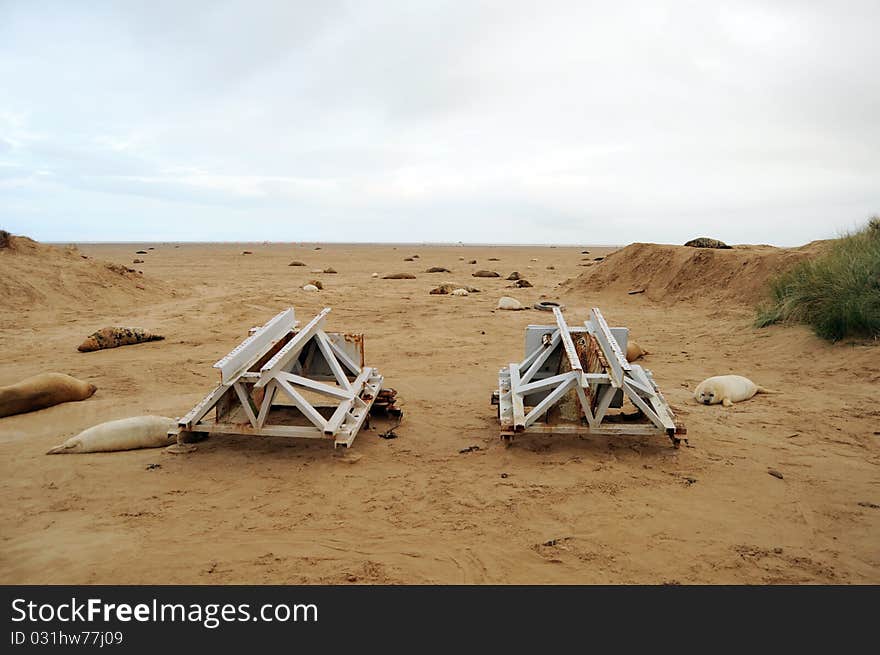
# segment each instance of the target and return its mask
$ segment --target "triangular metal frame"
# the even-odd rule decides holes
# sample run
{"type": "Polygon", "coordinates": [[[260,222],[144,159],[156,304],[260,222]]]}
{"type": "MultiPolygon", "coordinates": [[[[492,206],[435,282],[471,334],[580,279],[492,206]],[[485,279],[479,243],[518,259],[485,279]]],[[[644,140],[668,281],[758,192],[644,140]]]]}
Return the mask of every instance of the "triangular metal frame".
{"type": "Polygon", "coordinates": [[[190,433],[218,433],[334,439],[334,446],[352,445],[382,387],[383,378],[376,368],[363,366],[363,336],[325,332],[324,323],[331,310],[328,306],[299,330],[293,308],[282,311],[263,326],[252,330],[250,336],[213,366],[220,371],[220,384],[179,421],[174,433],[180,442],[190,440],[190,433]],[[272,410],[283,405],[295,407],[311,425],[287,425],[272,422],[272,410]],[[303,392],[333,401],[330,405],[311,402],[303,392]],[[323,362],[330,371],[315,373],[323,362]],[[217,411],[214,420],[206,418],[213,408],[217,411]],[[332,410],[326,418],[319,409],[332,410]]]}
{"type": "Polygon", "coordinates": [[[569,328],[559,307],[553,307],[556,329],[545,334],[540,345],[518,363],[513,363],[499,370],[499,389],[492,402],[498,404],[503,437],[509,439],[515,434],[525,432],[595,434],[637,434],[666,433],[677,447],[686,430],[684,426],[675,423],[673,412],[659,390],[650,371],[628,361],[599,309],[594,306],[583,328],[569,328]],[[548,417],[548,411],[572,390],[576,391],[583,424],[540,425],[539,419],[548,417]],[[640,423],[610,424],[606,421],[608,409],[618,391],[622,391],[646,419],[640,423]],[[535,381],[534,376],[554,353],[562,348],[568,371],[535,381]],[[545,396],[527,412],[524,398],[537,392],[547,392],[545,396]],[[585,360],[593,364],[585,372],[585,360]],[[576,347],[573,336],[578,339],[580,348],[576,347]]]}

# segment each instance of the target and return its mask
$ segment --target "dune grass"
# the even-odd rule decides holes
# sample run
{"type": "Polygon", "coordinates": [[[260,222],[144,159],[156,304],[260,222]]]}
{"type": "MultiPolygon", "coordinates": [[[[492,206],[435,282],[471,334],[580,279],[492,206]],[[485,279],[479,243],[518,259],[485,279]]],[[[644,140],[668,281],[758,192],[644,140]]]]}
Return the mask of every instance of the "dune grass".
{"type": "Polygon", "coordinates": [[[833,342],[848,337],[880,338],[880,217],[874,217],[861,229],[837,239],[824,255],[800,263],[771,280],[770,284],[772,299],[770,303],[759,307],[756,325],[760,327],[783,322],[797,322],[809,325],[820,336],[833,342]]]}

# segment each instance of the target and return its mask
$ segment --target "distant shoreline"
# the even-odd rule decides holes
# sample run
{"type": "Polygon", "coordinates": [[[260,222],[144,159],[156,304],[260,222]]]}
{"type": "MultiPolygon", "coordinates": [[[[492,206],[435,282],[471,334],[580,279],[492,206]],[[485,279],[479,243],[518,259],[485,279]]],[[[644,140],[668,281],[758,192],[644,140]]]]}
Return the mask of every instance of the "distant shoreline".
{"type": "Polygon", "coordinates": [[[143,241],[40,241],[45,244],[55,245],[128,245],[151,244],[188,245],[221,245],[244,244],[259,245],[263,244],[272,245],[296,245],[373,246],[458,247],[517,247],[532,248],[536,247],[559,248],[621,248],[624,244],[572,244],[550,243],[545,244],[535,243],[495,243],[435,242],[342,242],[320,241],[239,241],[234,240],[226,241],[175,241],[165,240],[143,241]]]}

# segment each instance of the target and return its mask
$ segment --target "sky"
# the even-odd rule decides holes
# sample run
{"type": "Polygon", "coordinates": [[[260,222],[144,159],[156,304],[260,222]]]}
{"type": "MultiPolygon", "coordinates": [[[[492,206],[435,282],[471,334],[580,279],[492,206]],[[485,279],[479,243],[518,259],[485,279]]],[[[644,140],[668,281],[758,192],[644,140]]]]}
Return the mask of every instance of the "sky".
{"type": "Polygon", "coordinates": [[[46,241],[280,241],[622,244],[637,241],[676,243],[704,235],[735,243],[799,244],[853,230],[880,210],[880,1],[727,1],[353,1],[0,1],[0,228],[46,241]]]}

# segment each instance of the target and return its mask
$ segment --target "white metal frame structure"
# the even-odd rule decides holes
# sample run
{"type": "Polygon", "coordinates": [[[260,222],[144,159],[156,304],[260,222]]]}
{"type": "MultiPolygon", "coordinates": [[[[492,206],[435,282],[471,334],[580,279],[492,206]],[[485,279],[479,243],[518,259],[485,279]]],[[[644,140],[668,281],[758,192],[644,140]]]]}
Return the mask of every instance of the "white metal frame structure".
{"type": "Polygon", "coordinates": [[[177,427],[169,433],[177,435],[178,444],[193,440],[192,433],[253,435],[332,439],[335,446],[350,446],[364,423],[382,387],[383,379],[376,368],[363,366],[363,336],[324,332],[324,323],[331,309],[327,307],[299,330],[293,308],[287,308],[259,328],[252,329],[249,337],[213,366],[220,371],[220,384],[179,421],[177,427]],[[216,411],[213,417],[208,416],[212,409],[216,411]]]}
{"type": "Polygon", "coordinates": [[[550,325],[539,346],[527,354],[524,360],[499,370],[499,391],[493,395],[493,404],[497,404],[503,439],[511,440],[518,433],[551,433],[618,435],[666,434],[677,447],[687,430],[675,422],[673,413],[656,384],[650,371],[628,361],[599,309],[594,307],[583,327],[569,328],[559,307],[553,310],[556,321],[555,330],[550,325]],[[573,390],[577,395],[581,422],[549,424],[549,411],[573,390]],[[613,400],[621,391],[639,411],[640,422],[609,423],[607,414],[613,400]],[[561,362],[567,370],[543,379],[535,379],[535,375],[558,349],[562,349],[561,362]],[[537,393],[543,397],[528,410],[526,398],[537,393]]]}

